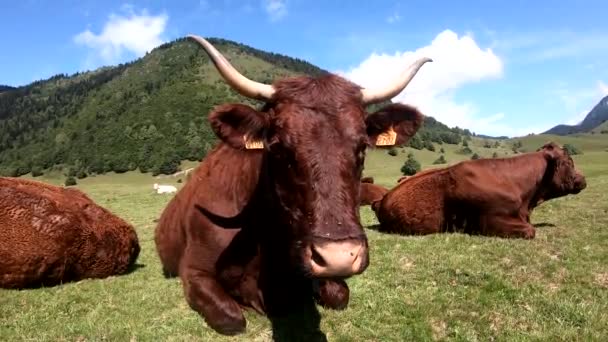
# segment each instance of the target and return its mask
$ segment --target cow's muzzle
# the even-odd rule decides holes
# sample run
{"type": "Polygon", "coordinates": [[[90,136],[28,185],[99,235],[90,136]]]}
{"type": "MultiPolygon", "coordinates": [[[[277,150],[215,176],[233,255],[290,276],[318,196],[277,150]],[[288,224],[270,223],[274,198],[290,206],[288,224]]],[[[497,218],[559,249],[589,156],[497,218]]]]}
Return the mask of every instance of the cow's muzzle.
{"type": "Polygon", "coordinates": [[[347,240],[333,241],[329,240],[312,242],[305,252],[305,260],[309,265],[312,276],[321,278],[346,277],[361,273],[368,267],[368,249],[365,240],[357,239],[349,239],[347,240]]]}

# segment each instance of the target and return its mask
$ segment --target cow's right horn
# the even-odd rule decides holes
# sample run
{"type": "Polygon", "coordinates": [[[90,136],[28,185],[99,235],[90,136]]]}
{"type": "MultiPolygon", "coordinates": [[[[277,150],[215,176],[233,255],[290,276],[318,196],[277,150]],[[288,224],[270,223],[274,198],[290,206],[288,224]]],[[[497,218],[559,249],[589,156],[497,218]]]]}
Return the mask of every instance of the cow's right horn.
{"type": "Polygon", "coordinates": [[[417,60],[406,70],[398,76],[391,82],[385,86],[377,89],[370,89],[364,88],[361,90],[363,103],[368,104],[378,103],[392,98],[401,92],[410,82],[417,73],[420,68],[427,62],[432,62],[433,60],[427,57],[422,57],[417,60]]]}
{"type": "Polygon", "coordinates": [[[247,78],[237,71],[215,47],[202,37],[194,35],[189,35],[186,37],[193,39],[201,45],[207,53],[222,76],[229,85],[243,96],[260,100],[269,100],[273,95],[275,91],[273,87],[270,85],[254,81],[247,78]]]}

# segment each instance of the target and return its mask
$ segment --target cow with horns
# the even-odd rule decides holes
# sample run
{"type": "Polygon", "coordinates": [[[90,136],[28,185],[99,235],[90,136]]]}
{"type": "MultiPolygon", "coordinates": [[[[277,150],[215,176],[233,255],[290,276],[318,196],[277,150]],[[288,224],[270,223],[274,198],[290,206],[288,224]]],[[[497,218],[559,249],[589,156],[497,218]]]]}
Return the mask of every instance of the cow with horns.
{"type": "Polygon", "coordinates": [[[155,241],[165,276],[180,276],[187,303],[217,332],[228,335],[242,333],[247,325],[241,308],[251,308],[260,313],[275,316],[294,305],[293,291],[307,291],[322,306],[341,310],[348,305],[349,290],[344,279],[364,272],[369,263],[367,238],[360,222],[359,211],[360,183],[366,148],[406,143],[416,132],[423,122],[423,115],[415,108],[401,104],[390,104],[368,115],[364,106],[392,98],[403,90],[429,58],[420,58],[392,82],[379,89],[362,88],[337,75],[329,74],[316,78],[302,76],[280,79],[269,85],[250,80],[237,71],[220,52],[206,40],[197,36],[189,36],[204,49],[225,81],[241,95],[265,102],[260,110],[241,104],[224,104],[214,108],[207,118],[220,141],[193,172],[192,177],[167,205],[160,218],[155,233],[155,241]]]}

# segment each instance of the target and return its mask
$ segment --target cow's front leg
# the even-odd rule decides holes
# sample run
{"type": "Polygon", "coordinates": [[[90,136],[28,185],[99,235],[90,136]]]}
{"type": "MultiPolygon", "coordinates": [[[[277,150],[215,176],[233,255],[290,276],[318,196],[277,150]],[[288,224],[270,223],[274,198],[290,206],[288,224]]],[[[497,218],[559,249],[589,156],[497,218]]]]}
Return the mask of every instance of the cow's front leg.
{"type": "Polygon", "coordinates": [[[313,282],[314,290],[314,297],[318,304],[326,308],[337,310],[343,310],[348,306],[349,298],[349,289],[347,283],[343,280],[316,280],[313,282]]]}
{"type": "Polygon", "coordinates": [[[180,274],[186,299],[190,307],[201,315],[209,326],[219,333],[226,335],[235,335],[244,332],[246,327],[246,322],[241,308],[235,300],[229,296],[216,279],[214,274],[186,266],[181,269],[180,274]]]}
{"type": "Polygon", "coordinates": [[[486,215],[482,221],[483,227],[482,231],[485,235],[496,236],[504,238],[510,238],[535,239],[535,228],[524,219],[507,215],[497,214],[499,215],[486,215]]]}

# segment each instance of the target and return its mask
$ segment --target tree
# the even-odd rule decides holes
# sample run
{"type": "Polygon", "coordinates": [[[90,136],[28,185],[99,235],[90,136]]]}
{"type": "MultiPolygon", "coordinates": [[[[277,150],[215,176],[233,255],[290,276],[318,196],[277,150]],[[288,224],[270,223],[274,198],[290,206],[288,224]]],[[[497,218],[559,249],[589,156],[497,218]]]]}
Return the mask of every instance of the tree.
{"type": "Polygon", "coordinates": [[[416,134],[409,140],[408,145],[410,147],[418,150],[422,150],[424,147],[424,145],[422,141],[418,135],[416,134]]]}
{"type": "Polygon", "coordinates": [[[435,148],[433,144],[430,140],[424,140],[424,147],[428,150],[434,152],[435,150],[435,148]]]}
{"type": "Polygon", "coordinates": [[[439,155],[441,156],[432,163],[435,164],[446,164],[447,162],[447,161],[444,156],[445,155],[439,155]]]}
{"type": "Polygon", "coordinates": [[[469,147],[468,140],[464,139],[462,142],[462,147],[469,147]]]}
{"type": "Polygon", "coordinates": [[[496,152],[494,152],[492,156],[492,158],[498,158],[498,153],[496,152]]]}
{"type": "Polygon", "coordinates": [[[520,148],[523,146],[522,142],[518,140],[512,144],[512,150],[514,153],[518,153],[520,148]]]}
{"type": "Polygon", "coordinates": [[[65,181],[65,186],[73,186],[77,184],[76,179],[72,176],[68,176],[65,181]]]}
{"type": "Polygon", "coordinates": [[[392,156],[397,156],[398,154],[398,152],[396,148],[395,147],[391,147],[388,151],[387,153],[392,156]]]}
{"type": "Polygon", "coordinates": [[[471,156],[471,160],[476,160],[482,158],[476,153],[475,153],[471,156]]]}
{"type": "Polygon", "coordinates": [[[567,143],[563,145],[563,149],[570,155],[573,155],[582,154],[582,151],[573,145],[569,143],[567,143]]]}
{"type": "Polygon", "coordinates": [[[79,179],[83,179],[87,177],[88,176],[86,172],[82,169],[81,168],[78,172],[77,170],[76,177],[79,179]]]}
{"type": "Polygon", "coordinates": [[[462,154],[470,154],[474,152],[467,146],[466,146],[462,148],[458,151],[462,154]]]}
{"type": "Polygon", "coordinates": [[[409,152],[407,159],[401,168],[401,171],[403,175],[407,175],[408,176],[413,175],[420,171],[421,167],[420,163],[415,159],[413,154],[409,152]]]}
{"type": "Polygon", "coordinates": [[[31,170],[32,176],[33,177],[38,177],[42,175],[43,175],[43,171],[42,171],[41,167],[37,166],[33,166],[31,170]]]}

